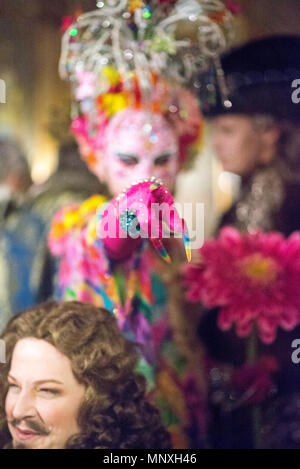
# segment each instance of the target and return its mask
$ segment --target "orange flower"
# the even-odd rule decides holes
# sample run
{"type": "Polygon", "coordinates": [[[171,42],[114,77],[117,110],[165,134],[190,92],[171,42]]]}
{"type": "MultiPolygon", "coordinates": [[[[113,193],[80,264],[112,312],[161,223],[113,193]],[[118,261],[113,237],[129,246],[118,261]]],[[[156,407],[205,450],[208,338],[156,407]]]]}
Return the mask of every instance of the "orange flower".
{"type": "Polygon", "coordinates": [[[84,158],[87,163],[91,168],[96,166],[98,161],[96,156],[95,152],[91,152],[82,156],[84,157],[84,158]]]}
{"type": "Polygon", "coordinates": [[[218,24],[222,24],[224,21],[226,14],[225,10],[222,11],[213,13],[209,15],[209,18],[218,24]]]}
{"type": "Polygon", "coordinates": [[[129,10],[132,14],[133,13],[139,8],[143,8],[145,5],[145,3],[141,0],[129,0],[128,5],[129,10]]]}

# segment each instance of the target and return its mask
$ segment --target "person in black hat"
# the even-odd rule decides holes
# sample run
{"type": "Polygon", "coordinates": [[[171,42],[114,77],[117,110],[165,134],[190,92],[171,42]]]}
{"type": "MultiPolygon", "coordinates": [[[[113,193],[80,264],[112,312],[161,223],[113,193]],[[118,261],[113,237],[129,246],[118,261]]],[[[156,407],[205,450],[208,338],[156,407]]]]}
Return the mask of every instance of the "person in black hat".
{"type": "Polygon", "coordinates": [[[241,190],[237,201],[222,218],[218,228],[230,224],[244,231],[259,229],[266,231],[277,230],[287,235],[300,228],[300,152],[300,105],[297,99],[297,81],[300,77],[300,36],[273,36],[251,42],[232,51],[223,58],[222,65],[228,91],[228,96],[219,96],[214,106],[207,110],[207,116],[212,118],[213,136],[213,145],[217,156],[225,170],[241,176],[241,190]]]}
{"type": "MultiPolygon", "coordinates": [[[[300,228],[300,105],[297,98],[297,84],[300,77],[300,36],[274,36],[251,42],[234,50],[223,57],[219,74],[223,73],[228,93],[220,92],[214,105],[206,109],[206,115],[211,119],[213,130],[213,146],[224,170],[241,176],[241,188],[237,200],[221,219],[217,231],[226,225],[231,225],[242,231],[278,231],[287,236],[300,228]]],[[[300,327],[291,332],[281,331],[273,344],[267,346],[259,344],[259,360],[254,367],[245,367],[246,349],[245,340],[238,338],[232,331],[224,332],[217,328],[217,310],[204,312],[198,333],[205,345],[210,366],[210,421],[209,444],[217,448],[300,448],[300,371],[291,359],[293,339],[300,338],[300,327]]]]}

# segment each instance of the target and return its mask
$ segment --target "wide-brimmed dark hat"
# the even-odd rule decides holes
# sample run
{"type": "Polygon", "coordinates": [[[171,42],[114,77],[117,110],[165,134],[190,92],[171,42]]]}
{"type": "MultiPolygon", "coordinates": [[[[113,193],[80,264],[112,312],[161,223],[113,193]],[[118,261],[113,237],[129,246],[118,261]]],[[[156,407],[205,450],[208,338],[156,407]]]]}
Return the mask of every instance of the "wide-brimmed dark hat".
{"type": "MultiPolygon", "coordinates": [[[[221,65],[225,76],[225,80],[228,90],[228,95],[223,95],[217,85],[216,99],[211,102],[207,99],[203,104],[203,113],[209,117],[229,113],[240,113],[249,115],[258,114],[266,114],[271,115],[281,120],[287,120],[300,123],[300,103],[296,103],[300,96],[300,91],[296,90],[300,88],[300,35],[282,35],[273,36],[250,42],[227,53],[221,60],[221,65]],[[223,106],[225,101],[228,106],[223,106]]],[[[204,87],[213,87],[208,82],[204,87]]]]}

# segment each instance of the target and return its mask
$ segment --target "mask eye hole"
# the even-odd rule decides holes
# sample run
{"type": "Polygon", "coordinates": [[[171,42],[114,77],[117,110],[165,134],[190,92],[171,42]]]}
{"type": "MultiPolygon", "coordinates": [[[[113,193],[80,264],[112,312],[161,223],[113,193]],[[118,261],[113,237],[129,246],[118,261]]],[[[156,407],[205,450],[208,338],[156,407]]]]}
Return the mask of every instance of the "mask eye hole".
{"type": "Polygon", "coordinates": [[[117,153],[117,156],[122,163],[127,166],[133,166],[137,164],[139,160],[138,159],[135,155],[128,154],[122,153],[117,153]]]}
{"type": "Polygon", "coordinates": [[[165,154],[163,154],[156,158],[154,164],[155,162],[155,166],[165,166],[170,161],[171,155],[172,154],[167,153],[165,154]]]}

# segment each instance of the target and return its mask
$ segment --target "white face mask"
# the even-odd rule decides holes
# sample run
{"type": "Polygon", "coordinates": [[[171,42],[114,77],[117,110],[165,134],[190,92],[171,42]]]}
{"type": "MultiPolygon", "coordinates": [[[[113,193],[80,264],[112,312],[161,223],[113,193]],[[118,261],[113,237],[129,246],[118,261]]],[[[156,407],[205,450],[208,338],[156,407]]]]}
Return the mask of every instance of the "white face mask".
{"type": "Polygon", "coordinates": [[[5,203],[6,203],[11,199],[12,193],[11,189],[8,185],[4,184],[0,184],[0,204],[5,203]]]}

